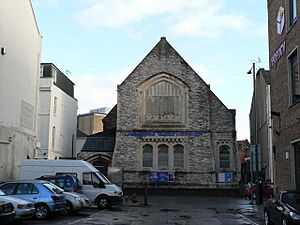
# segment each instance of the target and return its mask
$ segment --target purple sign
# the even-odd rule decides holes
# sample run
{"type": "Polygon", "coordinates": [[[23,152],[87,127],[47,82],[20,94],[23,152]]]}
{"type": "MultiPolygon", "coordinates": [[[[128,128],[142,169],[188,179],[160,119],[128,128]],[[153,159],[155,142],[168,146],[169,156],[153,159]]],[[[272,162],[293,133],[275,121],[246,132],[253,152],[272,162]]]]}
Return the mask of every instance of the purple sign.
{"type": "Polygon", "coordinates": [[[272,68],[277,66],[277,63],[282,57],[285,53],[286,41],[284,40],[276,50],[272,57],[271,58],[271,66],[272,68]]]}

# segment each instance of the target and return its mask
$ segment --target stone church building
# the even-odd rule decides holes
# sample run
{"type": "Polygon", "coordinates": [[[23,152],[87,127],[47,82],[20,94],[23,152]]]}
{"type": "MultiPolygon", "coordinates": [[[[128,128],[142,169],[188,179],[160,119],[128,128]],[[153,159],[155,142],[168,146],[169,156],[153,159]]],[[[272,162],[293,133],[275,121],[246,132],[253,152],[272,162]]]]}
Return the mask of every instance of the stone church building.
{"type": "Polygon", "coordinates": [[[124,188],[135,188],[142,187],[147,183],[153,183],[154,187],[181,189],[182,188],[232,188],[237,186],[237,180],[239,179],[238,158],[236,143],[235,116],[235,111],[227,108],[210,89],[210,88],[166,40],[163,36],[158,43],[118,87],[116,138],[112,161],[112,167],[122,168],[123,172],[124,188]],[[165,177],[159,178],[160,174],[165,177]]]}

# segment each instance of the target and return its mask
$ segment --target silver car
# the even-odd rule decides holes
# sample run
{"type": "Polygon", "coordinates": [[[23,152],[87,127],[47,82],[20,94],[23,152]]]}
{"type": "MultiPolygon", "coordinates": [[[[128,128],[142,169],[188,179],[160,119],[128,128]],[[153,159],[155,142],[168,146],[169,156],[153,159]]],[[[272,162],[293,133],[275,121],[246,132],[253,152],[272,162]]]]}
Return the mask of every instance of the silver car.
{"type": "Polygon", "coordinates": [[[84,195],[74,192],[63,192],[64,198],[65,196],[66,204],[66,213],[70,214],[74,212],[76,212],[83,209],[83,208],[87,208],[90,207],[91,201],[84,195]]]}
{"type": "Polygon", "coordinates": [[[69,214],[70,214],[78,211],[84,208],[90,207],[91,202],[87,196],[74,192],[65,192],[64,190],[52,183],[49,184],[54,188],[57,189],[62,192],[66,201],[66,210],[62,213],[69,214]]]}
{"type": "Polygon", "coordinates": [[[31,202],[30,201],[15,197],[6,195],[3,191],[0,190],[0,201],[7,201],[12,203],[14,207],[15,215],[15,219],[26,219],[31,218],[35,216],[35,211],[34,204],[31,202]]]}

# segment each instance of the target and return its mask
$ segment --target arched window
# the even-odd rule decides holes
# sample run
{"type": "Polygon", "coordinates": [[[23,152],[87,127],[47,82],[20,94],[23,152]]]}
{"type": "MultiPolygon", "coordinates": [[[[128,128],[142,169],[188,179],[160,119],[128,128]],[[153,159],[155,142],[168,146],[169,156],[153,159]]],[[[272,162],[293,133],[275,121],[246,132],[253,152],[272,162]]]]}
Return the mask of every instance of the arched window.
{"type": "Polygon", "coordinates": [[[162,120],[166,115],[172,115],[181,116],[182,112],[181,113],[182,107],[182,92],[180,88],[173,84],[169,82],[165,81],[162,81],[156,84],[155,84],[148,89],[146,93],[146,115],[160,116],[162,120]]]}
{"type": "Polygon", "coordinates": [[[154,146],[147,144],[143,146],[143,167],[153,167],[153,147],[154,146]]]}
{"type": "Polygon", "coordinates": [[[53,115],[56,116],[57,108],[57,97],[54,97],[53,111],[53,115]]]}
{"type": "Polygon", "coordinates": [[[181,168],[181,170],[184,166],[184,148],[183,146],[179,144],[174,146],[174,168],[181,168]]]}
{"type": "Polygon", "coordinates": [[[53,126],[52,131],[52,145],[51,143],[52,148],[55,148],[55,133],[56,129],[55,126],[53,126]]]}
{"type": "Polygon", "coordinates": [[[158,167],[164,169],[168,169],[168,146],[163,144],[158,146],[158,167]]]}
{"type": "Polygon", "coordinates": [[[186,111],[188,103],[188,86],[175,76],[168,74],[161,73],[144,82],[138,87],[138,91],[140,99],[140,106],[141,120],[142,126],[149,127],[159,125],[167,124],[170,126],[177,126],[180,124],[185,126],[186,118],[186,111]]]}
{"type": "Polygon", "coordinates": [[[230,147],[226,145],[222,145],[221,147],[220,145],[219,151],[220,149],[219,154],[219,162],[220,168],[230,168],[230,147]]]}

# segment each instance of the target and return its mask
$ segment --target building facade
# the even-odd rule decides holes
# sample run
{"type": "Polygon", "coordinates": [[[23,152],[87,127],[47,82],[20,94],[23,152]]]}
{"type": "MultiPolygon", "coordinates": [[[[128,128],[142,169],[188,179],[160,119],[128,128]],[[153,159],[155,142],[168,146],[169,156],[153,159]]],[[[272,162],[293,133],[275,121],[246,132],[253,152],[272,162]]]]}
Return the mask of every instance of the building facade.
{"type": "Polygon", "coordinates": [[[100,114],[96,112],[92,112],[84,114],[79,114],[77,117],[77,126],[78,130],[82,132],[87,135],[96,134],[94,133],[102,132],[103,130],[103,125],[102,121],[105,116],[104,114],[100,114]]]}
{"type": "Polygon", "coordinates": [[[250,166],[249,154],[250,144],[248,140],[246,138],[245,140],[241,140],[237,141],[238,151],[239,151],[240,163],[240,169],[241,175],[240,184],[245,184],[249,183],[252,179],[251,175],[250,166]]]}
{"type": "MultiPolygon", "coordinates": [[[[113,153],[115,146],[116,125],[117,115],[117,107],[115,106],[105,117],[103,120],[103,131],[98,133],[93,134],[88,136],[82,137],[82,140],[85,139],[83,144],[78,152],[77,159],[81,159],[89,162],[105,175],[108,175],[109,168],[111,167],[111,164],[113,153]]],[[[80,139],[77,137],[78,145],[80,139]]],[[[115,183],[117,180],[110,180],[115,183]]],[[[85,135],[80,135],[83,136],[85,135]]]]}
{"type": "Polygon", "coordinates": [[[0,46],[1,50],[0,55],[0,131],[0,180],[12,179],[16,177],[21,160],[30,157],[34,157],[35,153],[37,138],[37,112],[40,63],[41,43],[41,36],[39,32],[30,0],[20,1],[13,0],[1,2],[0,11],[1,16],[0,23],[0,46]]]}
{"type": "Polygon", "coordinates": [[[62,158],[76,157],[76,148],[77,120],[77,113],[78,103],[74,96],[74,83],[66,76],[52,63],[41,63],[41,74],[40,83],[39,102],[38,125],[38,130],[39,148],[37,149],[36,158],[45,158],[49,159],[62,158]]]}
{"type": "Polygon", "coordinates": [[[273,151],[275,155],[275,183],[279,189],[295,189],[300,190],[300,86],[299,63],[300,25],[297,19],[300,14],[300,3],[296,0],[268,0],[268,17],[269,47],[270,69],[271,98],[272,114],[273,140],[273,151]]]}
{"type": "Polygon", "coordinates": [[[272,140],[271,113],[271,107],[270,84],[270,76],[269,71],[260,68],[255,75],[255,94],[252,98],[250,113],[250,141],[251,145],[257,144],[257,149],[255,153],[255,148],[250,148],[250,168],[252,175],[253,181],[258,177],[264,178],[262,179],[274,181],[273,170],[273,165],[272,140]]]}
{"type": "Polygon", "coordinates": [[[164,37],[159,42],[125,80],[118,87],[117,116],[116,143],[111,166],[123,169],[124,187],[133,188],[143,187],[146,182],[154,182],[163,188],[223,188],[236,187],[238,178],[239,160],[236,145],[235,110],[229,110],[213,93],[210,88],[184,60],[168,42],[164,37]],[[162,177],[168,174],[170,178],[157,178],[161,173],[162,177]]]}

